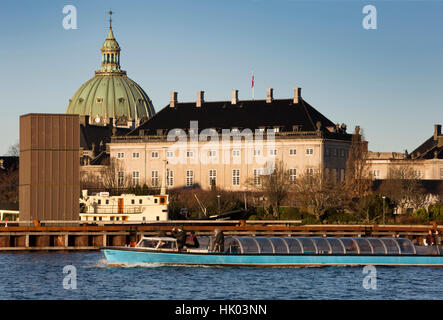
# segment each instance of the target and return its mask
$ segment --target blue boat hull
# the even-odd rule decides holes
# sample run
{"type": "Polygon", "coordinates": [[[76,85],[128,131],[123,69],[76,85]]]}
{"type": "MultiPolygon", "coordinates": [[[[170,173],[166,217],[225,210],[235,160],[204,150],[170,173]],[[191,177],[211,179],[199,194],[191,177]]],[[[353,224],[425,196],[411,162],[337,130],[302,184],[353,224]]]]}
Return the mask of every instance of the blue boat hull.
{"type": "Polygon", "coordinates": [[[396,256],[380,255],[381,256],[373,255],[368,256],[360,255],[309,255],[305,254],[297,255],[257,255],[233,254],[170,252],[158,252],[134,250],[127,248],[104,248],[102,250],[107,260],[109,265],[126,265],[149,264],[176,265],[208,265],[231,266],[256,266],[287,267],[318,266],[347,266],[370,265],[403,266],[443,266],[443,256],[433,256],[401,255],[396,256]]]}

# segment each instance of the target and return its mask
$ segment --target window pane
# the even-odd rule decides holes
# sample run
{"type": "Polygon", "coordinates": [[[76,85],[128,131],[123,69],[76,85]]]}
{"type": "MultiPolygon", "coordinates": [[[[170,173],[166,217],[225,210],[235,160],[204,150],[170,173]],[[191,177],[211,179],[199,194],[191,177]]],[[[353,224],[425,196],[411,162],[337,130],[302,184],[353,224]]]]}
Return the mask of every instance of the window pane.
{"type": "Polygon", "coordinates": [[[270,238],[270,239],[273,244],[275,249],[275,253],[278,254],[287,254],[288,252],[288,250],[284,242],[281,238],[270,238]]]}
{"type": "Polygon", "coordinates": [[[344,254],[345,252],[344,248],[342,244],[338,239],[334,238],[328,238],[327,240],[331,246],[332,250],[332,253],[337,254],[344,254]]]}
{"type": "Polygon", "coordinates": [[[243,247],[243,253],[258,253],[258,247],[256,243],[252,237],[240,237],[242,238],[237,238],[241,243],[243,247]]]}
{"type": "Polygon", "coordinates": [[[287,244],[289,248],[289,253],[294,254],[298,254],[302,253],[302,248],[299,242],[299,241],[294,238],[284,237],[286,238],[282,238],[287,244]]]}
{"type": "Polygon", "coordinates": [[[270,254],[274,253],[273,248],[269,239],[270,238],[261,237],[257,237],[254,239],[256,239],[258,243],[260,248],[260,252],[264,254],[270,254]]]}
{"type": "Polygon", "coordinates": [[[381,240],[385,245],[387,249],[388,254],[399,254],[399,249],[396,242],[392,239],[388,238],[381,238],[381,240]]]}
{"type": "Polygon", "coordinates": [[[352,253],[350,254],[356,253],[354,254],[358,253],[357,247],[355,242],[352,239],[348,238],[340,238],[340,239],[343,243],[345,247],[346,253],[352,253]]]}
{"type": "Polygon", "coordinates": [[[367,240],[370,242],[374,250],[374,254],[386,254],[386,250],[382,243],[380,239],[376,238],[368,238],[367,240]]]}
{"type": "Polygon", "coordinates": [[[302,244],[304,253],[307,254],[315,254],[316,252],[316,250],[313,241],[309,238],[305,238],[299,237],[301,238],[297,238],[302,244]]]}
{"type": "Polygon", "coordinates": [[[401,250],[401,254],[414,254],[414,249],[412,244],[410,240],[408,239],[395,239],[395,240],[399,245],[401,250]]]}
{"type": "Polygon", "coordinates": [[[368,240],[367,239],[359,238],[354,238],[360,250],[360,254],[372,254],[373,252],[368,240]]]}
{"type": "Polygon", "coordinates": [[[322,238],[312,238],[312,239],[314,242],[316,244],[318,253],[331,253],[331,248],[330,250],[329,246],[328,241],[322,238]]]}

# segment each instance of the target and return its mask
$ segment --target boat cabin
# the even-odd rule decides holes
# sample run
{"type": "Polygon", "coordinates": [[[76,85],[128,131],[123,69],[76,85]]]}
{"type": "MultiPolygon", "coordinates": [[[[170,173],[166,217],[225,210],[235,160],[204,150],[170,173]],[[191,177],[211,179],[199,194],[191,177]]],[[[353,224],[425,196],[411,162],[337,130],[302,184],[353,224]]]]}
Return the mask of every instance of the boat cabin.
{"type": "Polygon", "coordinates": [[[415,246],[409,239],[401,238],[375,238],[341,237],[239,237],[231,236],[233,237],[225,237],[225,250],[227,253],[240,254],[297,254],[320,255],[443,255],[443,251],[436,246],[429,247],[415,246]]]}

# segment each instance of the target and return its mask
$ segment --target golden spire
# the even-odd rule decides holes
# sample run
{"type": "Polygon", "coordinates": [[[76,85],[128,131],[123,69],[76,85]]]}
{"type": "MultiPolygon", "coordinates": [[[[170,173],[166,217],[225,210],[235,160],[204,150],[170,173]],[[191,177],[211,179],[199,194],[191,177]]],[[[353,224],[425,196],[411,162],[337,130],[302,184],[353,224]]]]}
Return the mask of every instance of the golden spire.
{"type": "Polygon", "coordinates": [[[111,9],[109,12],[108,12],[110,16],[109,21],[110,25],[109,26],[111,30],[112,28],[112,15],[113,13],[111,9]]]}

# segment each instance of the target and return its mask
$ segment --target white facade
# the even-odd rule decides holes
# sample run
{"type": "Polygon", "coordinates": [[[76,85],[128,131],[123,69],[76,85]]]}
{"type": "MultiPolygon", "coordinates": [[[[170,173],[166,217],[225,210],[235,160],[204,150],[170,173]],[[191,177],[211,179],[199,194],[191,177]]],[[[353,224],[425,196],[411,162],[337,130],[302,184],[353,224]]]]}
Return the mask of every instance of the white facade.
{"type": "Polygon", "coordinates": [[[269,162],[282,160],[287,169],[291,172],[292,180],[303,174],[321,169],[333,170],[340,179],[344,179],[346,164],[350,141],[326,139],[319,136],[305,137],[296,136],[292,137],[276,134],[274,143],[268,147],[266,141],[261,145],[251,145],[242,140],[239,144],[207,146],[207,142],[199,142],[193,145],[189,144],[185,149],[174,149],[174,143],[163,140],[138,137],[115,139],[109,144],[111,159],[119,159],[125,171],[122,175],[129,176],[138,175],[140,185],[145,184],[152,187],[160,187],[163,183],[169,188],[175,188],[197,186],[208,190],[211,186],[211,182],[220,188],[228,190],[245,190],[250,188],[251,182],[258,173],[263,171],[269,162]],[[138,157],[132,157],[135,152],[138,157]],[[162,179],[166,173],[166,180],[162,179]]]}

